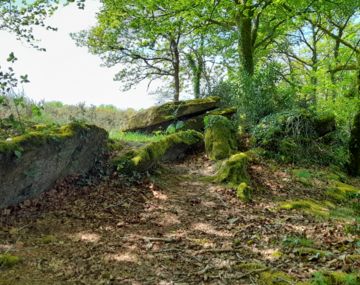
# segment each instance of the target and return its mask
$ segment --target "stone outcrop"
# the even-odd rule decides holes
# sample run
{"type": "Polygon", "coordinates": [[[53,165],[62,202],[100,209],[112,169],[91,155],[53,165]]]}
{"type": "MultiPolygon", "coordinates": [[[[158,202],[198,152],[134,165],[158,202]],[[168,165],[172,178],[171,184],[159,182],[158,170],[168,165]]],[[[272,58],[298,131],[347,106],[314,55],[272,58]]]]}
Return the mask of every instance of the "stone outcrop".
{"type": "Polygon", "coordinates": [[[237,109],[235,108],[229,107],[231,108],[220,108],[209,111],[203,114],[192,117],[185,120],[183,129],[186,130],[190,129],[199,131],[203,131],[205,128],[204,119],[206,116],[213,115],[220,115],[225,117],[229,119],[236,113],[237,109]]]}
{"type": "Polygon", "coordinates": [[[107,132],[95,126],[76,124],[72,124],[59,128],[54,128],[30,132],[22,136],[12,138],[5,141],[0,141],[0,208],[16,204],[27,199],[36,197],[41,193],[49,189],[59,179],[69,175],[77,175],[86,173],[93,167],[98,157],[102,154],[107,142],[107,132]]]}
{"type": "Polygon", "coordinates": [[[216,97],[206,97],[208,98],[190,100],[177,102],[170,102],[144,110],[138,112],[127,121],[121,131],[128,132],[139,132],[150,133],[156,131],[165,131],[168,126],[179,121],[184,122],[183,130],[190,129],[199,130],[203,130],[204,126],[203,120],[206,115],[211,114],[219,114],[227,116],[233,115],[237,110],[233,108],[219,109],[220,103],[220,98],[216,97]]]}
{"type": "Polygon", "coordinates": [[[231,187],[236,189],[236,193],[238,198],[244,202],[248,202],[252,200],[253,191],[251,187],[249,186],[250,182],[250,177],[247,170],[248,166],[249,158],[247,154],[241,152],[231,156],[231,157],[223,162],[220,167],[216,174],[212,179],[213,182],[224,183],[231,187]]]}
{"type": "Polygon", "coordinates": [[[186,131],[182,131],[169,135],[158,141],[147,144],[138,148],[128,149],[120,153],[113,159],[113,163],[119,172],[130,175],[136,172],[145,172],[156,166],[159,162],[166,161],[173,161],[184,158],[189,151],[192,152],[203,148],[203,135],[197,131],[191,130],[186,131]]]}
{"type": "Polygon", "coordinates": [[[215,160],[219,160],[227,158],[237,150],[237,144],[236,131],[234,126],[230,120],[223,116],[217,115],[211,115],[206,117],[205,118],[205,149],[207,154],[210,159],[215,160]]]}
{"type": "Polygon", "coordinates": [[[355,117],[353,125],[351,132],[350,143],[349,141],[350,162],[348,168],[348,172],[353,176],[360,176],[360,112],[358,112],[355,117]]]}
{"type": "Polygon", "coordinates": [[[219,169],[214,177],[214,181],[220,183],[225,183],[232,187],[236,187],[240,184],[246,182],[244,183],[249,183],[249,176],[247,171],[249,158],[247,154],[241,152],[231,156],[230,158],[224,161],[221,165],[219,169]]]}

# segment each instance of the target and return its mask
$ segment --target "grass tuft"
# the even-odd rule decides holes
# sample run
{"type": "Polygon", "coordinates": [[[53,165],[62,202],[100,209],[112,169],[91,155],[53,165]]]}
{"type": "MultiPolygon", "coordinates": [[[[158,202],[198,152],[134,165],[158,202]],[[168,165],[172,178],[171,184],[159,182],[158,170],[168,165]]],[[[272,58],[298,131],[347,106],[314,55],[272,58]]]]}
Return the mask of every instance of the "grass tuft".
{"type": "Polygon", "coordinates": [[[148,142],[155,142],[159,141],[165,137],[165,135],[160,134],[152,135],[134,132],[125,132],[115,131],[111,131],[109,135],[110,139],[117,140],[119,140],[129,142],[143,142],[141,143],[148,142]]]}

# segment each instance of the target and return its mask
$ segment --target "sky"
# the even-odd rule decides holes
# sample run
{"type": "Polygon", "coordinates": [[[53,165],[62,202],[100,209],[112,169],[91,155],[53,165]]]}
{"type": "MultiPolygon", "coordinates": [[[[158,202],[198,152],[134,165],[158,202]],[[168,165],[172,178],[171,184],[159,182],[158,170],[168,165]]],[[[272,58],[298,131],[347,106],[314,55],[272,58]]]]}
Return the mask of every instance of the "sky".
{"type": "Polygon", "coordinates": [[[14,65],[15,72],[20,75],[28,74],[30,82],[21,86],[25,92],[26,96],[37,101],[43,100],[48,101],[60,101],[66,104],[75,104],[84,102],[88,105],[112,104],[121,109],[131,108],[138,109],[150,107],[156,103],[156,97],[148,95],[147,81],[126,92],[120,91],[121,83],[112,80],[118,68],[101,67],[101,61],[99,57],[88,53],[87,47],[77,47],[75,41],[71,39],[69,33],[89,28],[96,23],[96,13],[99,9],[100,5],[97,0],[88,0],[85,10],[80,10],[74,4],[59,9],[52,17],[48,19],[47,24],[58,28],[57,32],[36,28],[35,33],[36,38],[40,39],[39,45],[47,50],[46,52],[37,51],[26,44],[16,40],[14,36],[0,30],[0,66],[7,66],[6,60],[10,52],[13,52],[18,59],[14,65]]]}

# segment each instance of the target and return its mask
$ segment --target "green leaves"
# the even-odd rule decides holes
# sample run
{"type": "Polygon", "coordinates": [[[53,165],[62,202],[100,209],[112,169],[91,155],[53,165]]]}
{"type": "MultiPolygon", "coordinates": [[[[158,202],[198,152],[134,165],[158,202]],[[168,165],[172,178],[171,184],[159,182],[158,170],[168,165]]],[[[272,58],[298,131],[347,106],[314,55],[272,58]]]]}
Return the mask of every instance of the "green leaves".
{"type": "Polygon", "coordinates": [[[167,134],[171,134],[175,133],[180,130],[184,128],[185,125],[183,121],[178,121],[176,122],[171,124],[167,127],[166,132],[167,134]]]}
{"type": "Polygon", "coordinates": [[[29,83],[30,82],[28,78],[28,77],[27,73],[26,75],[21,75],[20,78],[21,79],[20,82],[23,83],[29,83]]]}
{"type": "Polygon", "coordinates": [[[15,53],[11,52],[8,57],[7,60],[9,62],[14,63],[17,59],[14,54],[15,53]]]}

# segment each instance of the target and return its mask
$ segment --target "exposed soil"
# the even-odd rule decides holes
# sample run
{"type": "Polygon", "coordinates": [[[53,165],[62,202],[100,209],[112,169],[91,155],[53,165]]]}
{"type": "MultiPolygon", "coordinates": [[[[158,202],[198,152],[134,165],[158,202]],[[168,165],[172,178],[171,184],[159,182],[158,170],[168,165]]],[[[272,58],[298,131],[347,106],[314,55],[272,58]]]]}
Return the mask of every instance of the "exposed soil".
{"type": "Polygon", "coordinates": [[[277,201],[297,197],[316,196],[315,191],[292,181],[288,173],[282,169],[272,170],[264,165],[252,165],[251,172],[256,188],[254,202],[244,204],[236,196],[234,191],[223,186],[209,183],[202,177],[214,174],[214,165],[202,156],[194,156],[181,163],[165,165],[153,176],[140,183],[128,183],[116,174],[104,178],[99,182],[91,182],[87,185],[76,185],[76,180],[65,181],[39,199],[23,203],[20,207],[4,210],[0,218],[0,252],[6,252],[22,257],[22,262],[11,268],[0,268],[0,284],[197,284],[258,284],[258,275],[265,270],[280,270],[299,280],[308,280],[313,272],[326,268],[350,271],[360,264],[346,261],[346,256],[356,251],[356,237],[345,233],[343,222],[335,220],[322,220],[299,212],[279,210],[277,201]],[[297,254],[291,247],[284,247],[282,241],[288,235],[304,236],[314,241],[313,247],[331,252],[331,256],[305,256],[297,254]],[[263,265],[250,267],[249,263],[263,265]]]}

